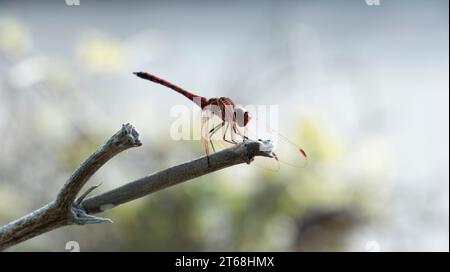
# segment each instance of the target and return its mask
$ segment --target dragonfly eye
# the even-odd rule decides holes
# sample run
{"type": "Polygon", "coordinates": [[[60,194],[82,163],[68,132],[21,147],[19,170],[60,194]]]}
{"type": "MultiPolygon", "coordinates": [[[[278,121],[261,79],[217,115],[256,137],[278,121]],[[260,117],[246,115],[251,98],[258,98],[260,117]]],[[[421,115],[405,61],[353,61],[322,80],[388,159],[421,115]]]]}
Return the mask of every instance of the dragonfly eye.
{"type": "Polygon", "coordinates": [[[234,114],[235,116],[235,120],[237,124],[239,127],[243,127],[247,125],[247,124],[250,119],[250,117],[248,113],[244,108],[240,107],[236,107],[235,110],[234,114]]]}
{"type": "Polygon", "coordinates": [[[251,118],[250,114],[246,111],[244,114],[244,126],[248,125],[247,124],[251,119],[251,118]]]}

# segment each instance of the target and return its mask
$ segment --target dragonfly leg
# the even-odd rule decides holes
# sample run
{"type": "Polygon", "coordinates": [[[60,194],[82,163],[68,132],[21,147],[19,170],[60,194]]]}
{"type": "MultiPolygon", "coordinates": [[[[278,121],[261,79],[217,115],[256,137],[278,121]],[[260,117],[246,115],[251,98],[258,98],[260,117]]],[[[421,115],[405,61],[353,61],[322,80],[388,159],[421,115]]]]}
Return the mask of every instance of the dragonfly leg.
{"type": "Polygon", "coordinates": [[[209,138],[211,142],[211,137],[222,127],[223,127],[225,123],[223,122],[220,124],[219,124],[209,131],[209,138]]]}
{"type": "MultiPolygon", "coordinates": [[[[243,137],[243,142],[246,140],[248,140],[248,137],[244,135],[243,135],[237,130],[236,125],[237,124],[233,124],[232,129],[233,127],[233,132],[236,134],[241,135],[239,136],[243,137]]],[[[234,139],[233,140],[234,142],[234,139]]]]}
{"type": "Polygon", "coordinates": [[[208,134],[211,136],[220,128],[224,125],[223,121],[221,124],[219,124],[210,130],[208,134]]]}
{"type": "Polygon", "coordinates": [[[271,152],[271,154],[278,162],[279,160],[275,152],[271,152]]]}
{"type": "Polygon", "coordinates": [[[212,138],[213,135],[222,127],[223,127],[224,123],[223,121],[221,124],[219,124],[210,130],[208,134],[209,134],[209,141],[211,146],[213,150],[213,152],[215,152],[215,148],[211,138],[212,138]]]}
{"type": "Polygon", "coordinates": [[[223,134],[223,140],[226,142],[233,144],[237,144],[237,142],[235,141],[233,137],[233,133],[231,133],[231,141],[227,139],[226,138],[227,133],[229,128],[229,123],[227,123],[225,129],[224,133],[223,134]]]}
{"type": "MultiPolygon", "coordinates": [[[[209,141],[213,150],[213,152],[216,152],[215,149],[214,145],[211,139],[209,139],[209,141]]],[[[209,158],[209,157],[208,156],[208,158],[209,158]]]]}
{"type": "Polygon", "coordinates": [[[278,157],[275,152],[271,152],[272,157],[276,160],[277,164],[277,172],[280,168],[280,161],[278,157]]]}

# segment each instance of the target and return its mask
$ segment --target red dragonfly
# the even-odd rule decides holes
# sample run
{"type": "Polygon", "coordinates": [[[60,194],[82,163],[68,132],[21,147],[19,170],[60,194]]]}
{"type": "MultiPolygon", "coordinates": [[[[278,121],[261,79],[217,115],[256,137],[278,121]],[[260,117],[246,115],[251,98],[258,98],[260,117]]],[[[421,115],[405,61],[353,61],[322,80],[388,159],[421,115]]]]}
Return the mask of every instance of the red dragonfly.
{"type": "MultiPolygon", "coordinates": [[[[165,86],[181,94],[193,102],[201,108],[202,112],[202,137],[201,137],[206,154],[208,157],[208,166],[209,164],[209,143],[215,153],[215,148],[211,137],[220,130],[222,134],[222,140],[231,144],[235,144],[239,143],[235,139],[236,135],[239,139],[245,140],[249,138],[239,128],[245,128],[251,119],[249,112],[241,106],[234,103],[231,99],[226,97],[208,98],[194,94],[172,83],[151,74],[144,72],[135,72],[134,74],[139,77],[165,86]],[[211,117],[216,116],[220,118],[221,122],[209,130],[209,126],[205,125],[211,117]],[[229,132],[231,139],[226,139],[229,132]]],[[[283,136],[278,133],[279,138],[284,142],[288,144],[291,151],[293,150],[297,154],[293,157],[301,157],[305,159],[307,158],[305,151],[283,136]]],[[[293,163],[286,161],[279,160],[279,157],[271,150],[271,156],[277,160],[297,167],[297,163],[293,163]]],[[[258,139],[260,141],[264,143],[265,141],[258,139]]]]}

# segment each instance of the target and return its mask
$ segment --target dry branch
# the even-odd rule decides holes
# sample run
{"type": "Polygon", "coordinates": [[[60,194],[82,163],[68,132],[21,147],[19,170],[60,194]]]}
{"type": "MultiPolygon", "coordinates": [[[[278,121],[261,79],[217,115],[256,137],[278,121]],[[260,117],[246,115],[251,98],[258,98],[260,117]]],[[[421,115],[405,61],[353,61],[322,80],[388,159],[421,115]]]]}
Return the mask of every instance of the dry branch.
{"type": "Polygon", "coordinates": [[[139,134],[130,124],[126,124],[104,144],[100,147],[81,164],[63,186],[55,200],[39,209],[12,222],[0,228],[0,251],[41,234],[63,226],[76,224],[80,225],[107,222],[112,222],[111,220],[94,216],[92,214],[104,211],[115,206],[122,204],[174,185],[227,167],[242,163],[250,163],[255,156],[262,156],[271,157],[270,151],[262,151],[261,143],[249,140],[209,156],[210,166],[206,156],[155,173],[141,178],[105,193],[83,200],[96,186],[89,189],[77,199],[82,188],[95,172],[103,166],[106,162],[119,153],[129,148],[140,146],[139,134]]]}

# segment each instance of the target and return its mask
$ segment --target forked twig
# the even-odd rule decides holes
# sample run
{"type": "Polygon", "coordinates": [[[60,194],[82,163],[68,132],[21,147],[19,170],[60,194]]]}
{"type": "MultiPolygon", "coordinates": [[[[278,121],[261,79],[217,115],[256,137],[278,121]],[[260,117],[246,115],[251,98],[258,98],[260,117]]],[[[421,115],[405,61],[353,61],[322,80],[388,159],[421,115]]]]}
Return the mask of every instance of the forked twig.
{"type": "Polygon", "coordinates": [[[132,125],[126,124],[104,144],[101,146],[80,165],[66,182],[60,191],[55,200],[40,208],[0,228],[0,251],[41,234],[63,226],[75,224],[79,225],[112,222],[110,219],[98,217],[91,215],[147,195],[157,191],[221,169],[242,163],[250,163],[255,156],[272,157],[271,152],[263,149],[260,142],[248,140],[219,152],[166,169],[149,175],[102,194],[86,199],[87,195],[100,185],[96,185],[90,188],[77,199],[77,196],[90,177],[108,161],[119,153],[129,148],[142,145],[139,139],[139,135],[132,125]],[[208,157],[211,163],[208,167],[208,157]]]}

